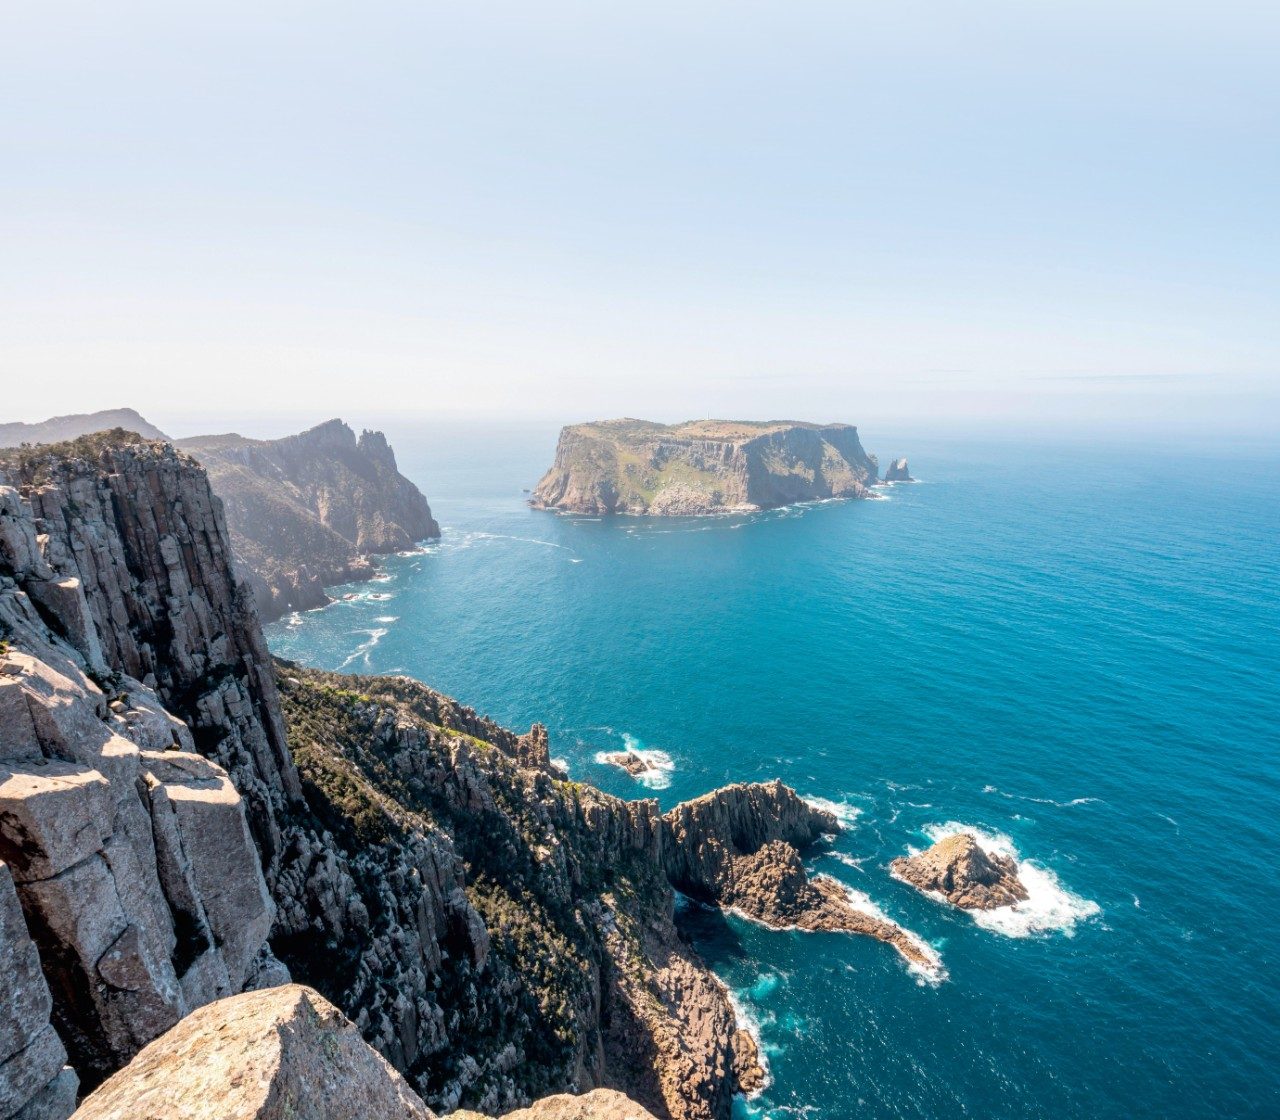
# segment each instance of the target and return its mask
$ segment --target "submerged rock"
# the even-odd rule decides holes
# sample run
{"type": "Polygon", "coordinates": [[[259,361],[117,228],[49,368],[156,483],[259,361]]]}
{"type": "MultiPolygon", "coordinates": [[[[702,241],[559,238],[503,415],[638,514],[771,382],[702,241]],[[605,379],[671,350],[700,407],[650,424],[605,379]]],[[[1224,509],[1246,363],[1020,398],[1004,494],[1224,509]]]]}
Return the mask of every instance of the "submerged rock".
{"type": "Polygon", "coordinates": [[[291,984],[223,999],[198,1010],[151,1044],[85,1099],[75,1116],[81,1120],[326,1120],[432,1120],[433,1115],[389,1063],[364,1041],[355,1025],[313,989],[291,984]]]}
{"type": "Polygon", "coordinates": [[[967,833],[959,833],[940,840],[927,850],[912,857],[899,857],[889,867],[895,876],[923,891],[939,893],[955,906],[966,909],[990,909],[1011,905],[1028,898],[1028,892],[1017,876],[1017,864],[1012,858],[984,851],[975,839],[967,833]]]}

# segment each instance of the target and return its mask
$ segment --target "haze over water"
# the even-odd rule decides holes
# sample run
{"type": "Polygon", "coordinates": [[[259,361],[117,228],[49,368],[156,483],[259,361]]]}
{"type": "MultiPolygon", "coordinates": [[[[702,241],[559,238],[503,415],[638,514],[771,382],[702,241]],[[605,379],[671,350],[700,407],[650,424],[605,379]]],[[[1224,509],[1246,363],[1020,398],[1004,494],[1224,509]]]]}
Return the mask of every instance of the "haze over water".
{"type": "Polygon", "coordinates": [[[869,451],[909,455],[921,483],[890,488],[887,501],[828,504],[710,521],[569,519],[526,509],[521,493],[551,460],[555,431],[406,431],[390,431],[403,470],[427,493],[445,536],[419,554],[389,559],[384,581],[344,588],[358,597],[269,627],[272,649],[284,656],[346,672],[409,673],[519,730],[540,719],[572,775],[625,797],[656,796],[665,807],[730,781],[781,778],[805,795],[835,803],[848,829],[812,862],[935,946],[946,978],[914,976],[889,947],[862,937],[775,932],[708,912],[689,911],[686,924],[760,1031],[774,1080],[743,1114],[782,1117],[1266,1116],[1280,1112],[1280,1031],[1276,1025],[1274,831],[1280,816],[1280,598],[1280,459],[1200,453],[968,444],[862,432],[869,451]],[[982,830],[986,843],[1016,852],[1034,892],[1030,911],[977,922],[889,878],[887,862],[961,825],[982,830]],[[629,743],[655,764],[642,784],[596,758],[629,743]]]}

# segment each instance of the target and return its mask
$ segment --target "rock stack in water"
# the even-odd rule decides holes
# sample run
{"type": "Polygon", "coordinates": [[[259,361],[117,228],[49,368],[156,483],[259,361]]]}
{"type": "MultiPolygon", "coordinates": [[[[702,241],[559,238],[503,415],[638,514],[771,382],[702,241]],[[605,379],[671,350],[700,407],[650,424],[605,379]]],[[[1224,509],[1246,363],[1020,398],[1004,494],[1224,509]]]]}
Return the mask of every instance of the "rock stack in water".
{"type": "Polygon", "coordinates": [[[917,856],[896,858],[890,865],[893,874],[922,891],[940,894],[950,903],[964,909],[992,909],[1015,904],[1028,898],[1028,892],[1018,877],[1016,862],[1009,857],[985,851],[973,836],[962,832],[942,839],[917,856]]]}

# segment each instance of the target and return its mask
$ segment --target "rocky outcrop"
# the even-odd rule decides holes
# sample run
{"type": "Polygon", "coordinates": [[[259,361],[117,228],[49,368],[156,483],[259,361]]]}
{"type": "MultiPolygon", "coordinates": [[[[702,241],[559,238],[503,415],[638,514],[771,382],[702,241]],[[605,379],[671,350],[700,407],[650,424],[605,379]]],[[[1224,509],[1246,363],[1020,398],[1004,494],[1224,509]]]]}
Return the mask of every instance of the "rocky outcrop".
{"type": "Polygon", "coordinates": [[[728,1116],[732,1094],[755,1073],[755,1056],[721,987],[677,931],[663,862],[664,828],[655,801],[624,802],[583,785],[563,781],[550,762],[543,728],[517,737],[409,679],[340,676],[283,664],[279,679],[308,804],[319,821],[333,822],[323,858],[307,861],[312,900],[297,911],[298,931],[274,942],[297,976],[351,1009],[370,1040],[392,1059],[433,1107],[445,1112],[464,1102],[494,1116],[554,1090],[616,1087],[660,1117],[712,1120],[728,1116]],[[338,951],[318,956],[312,950],[318,936],[338,951]]]}
{"type": "Polygon", "coordinates": [[[767,509],[804,501],[866,497],[878,476],[877,461],[863,450],[855,427],[845,424],[822,425],[793,422],[696,421],[674,426],[626,419],[570,426],[561,431],[554,464],[535,488],[530,503],[537,508],[592,515],[625,513],[664,516],[684,516],[767,509]]]}
{"type": "Polygon", "coordinates": [[[909,472],[908,462],[907,458],[898,458],[891,461],[885,472],[884,477],[884,482],[906,482],[913,481],[909,472]]]}
{"type": "Polygon", "coordinates": [[[432,1114],[390,1064],[362,1039],[358,1030],[336,1007],[308,988],[293,984],[231,997],[202,1008],[141,1051],[133,1061],[90,1094],[74,1115],[79,1120],[431,1120],[432,1114]]]}
{"type": "Polygon", "coordinates": [[[891,873],[923,892],[941,894],[949,903],[964,909],[990,909],[1012,905],[1028,899],[1028,892],[1018,877],[1016,862],[1010,857],[984,851],[973,836],[962,832],[942,839],[926,850],[912,857],[899,857],[890,864],[891,873]]]}
{"type": "Polygon", "coordinates": [[[417,542],[441,535],[424,495],[398,471],[395,457],[382,432],[365,431],[358,437],[344,422],[335,419],[302,433],[276,440],[252,440],[237,435],[203,436],[179,441],[178,445],[203,463],[216,494],[223,500],[238,570],[253,588],[260,615],[266,619],[328,603],[325,586],[369,578],[376,572],[368,557],[410,549],[417,542]]]}
{"type": "Polygon", "coordinates": [[[117,428],[138,434],[146,439],[163,441],[169,438],[132,408],[121,408],[90,413],[61,416],[34,423],[0,423],[0,448],[15,448],[25,444],[36,445],[64,442],[93,433],[117,428]]]}
{"type": "Polygon", "coordinates": [[[855,933],[876,938],[893,946],[910,964],[926,966],[933,962],[921,941],[885,917],[854,906],[846,888],[831,876],[810,877],[803,865],[800,850],[841,829],[833,814],[807,803],[779,781],[764,784],[732,785],[676,807],[665,815],[664,864],[672,884],[697,900],[731,908],[754,920],[776,928],[855,933]]]}

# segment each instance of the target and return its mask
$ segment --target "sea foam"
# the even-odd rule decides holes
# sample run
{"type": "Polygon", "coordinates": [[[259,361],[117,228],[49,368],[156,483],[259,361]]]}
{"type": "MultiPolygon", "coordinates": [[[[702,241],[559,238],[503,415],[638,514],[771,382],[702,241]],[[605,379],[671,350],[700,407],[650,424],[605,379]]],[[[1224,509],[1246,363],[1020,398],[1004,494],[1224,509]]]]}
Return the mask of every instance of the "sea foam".
{"type": "Polygon", "coordinates": [[[825,798],[813,796],[802,798],[809,806],[833,814],[843,828],[853,828],[862,811],[860,807],[844,802],[839,802],[825,798]]]}
{"type": "Polygon", "coordinates": [[[850,906],[857,911],[894,926],[901,930],[926,959],[925,962],[903,959],[920,984],[936,986],[947,980],[949,975],[937,950],[918,934],[904,927],[892,918],[864,892],[841,882],[850,906]]]}
{"type": "Polygon", "coordinates": [[[1023,938],[1056,931],[1072,937],[1077,924],[1101,913],[1099,904],[1068,891],[1052,871],[1022,857],[1011,839],[1007,835],[951,821],[944,824],[928,826],[924,831],[932,843],[961,832],[971,834],[986,853],[1011,858],[1016,862],[1018,877],[1028,891],[1029,899],[1012,905],[988,910],[967,911],[979,926],[1012,938],[1023,938]]]}
{"type": "Polygon", "coordinates": [[[647,748],[637,737],[625,732],[621,736],[623,740],[622,751],[609,750],[597,752],[594,758],[597,763],[608,765],[615,765],[610,756],[623,752],[632,754],[640,758],[645,764],[645,769],[634,775],[637,781],[651,789],[665,789],[671,785],[671,776],[675,769],[675,764],[671,756],[662,750],[647,748]]]}

